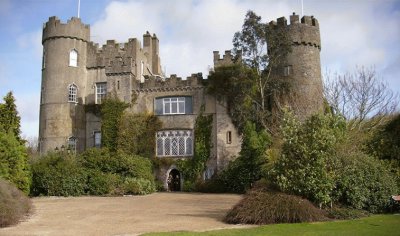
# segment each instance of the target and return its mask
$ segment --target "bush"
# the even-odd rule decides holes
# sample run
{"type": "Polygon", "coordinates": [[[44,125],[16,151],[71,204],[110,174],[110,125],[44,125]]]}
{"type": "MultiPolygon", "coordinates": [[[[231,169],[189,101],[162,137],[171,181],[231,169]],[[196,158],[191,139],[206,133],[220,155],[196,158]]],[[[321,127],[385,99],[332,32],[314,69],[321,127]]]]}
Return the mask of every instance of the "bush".
{"type": "Polygon", "coordinates": [[[109,173],[105,173],[98,171],[95,170],[88,173],[88,176],[86,193],[90,195],[109,195],[107,194],[115,195],[113,194],[119,195],[119,188],[122,184],[122,178],[119,176],[115,174],[109,173]]]}
{"type": "Polygon", "coordinates": [[[305,222],[322,221],[327,219],[325,216],[323,211],[317,208],[307,200],[300,197],[279,192],[271,191],[251,191],[246,194],[242,200],[231,209],[225,217],[224,221],[231,224],[264,224],[287,223],[296,223],[305,222]]]}
{"type": "Polygon", "coordinates": [[[324,115],[320,114],[313,115],[302,124],[298,121],[288,112],[284,118],[284,123],[282,130],[284,142],[282,148],[281,155],[268,175],[270,176],[279,187],[281,191],[302,196],[318,204],[323,205],[332,202],[331,194],[334,187],[334,169],[330,164],[332,156],[334,157],[336,145],[343,139],[345,132],[345,123],[342,117],[329,114],[324,115]]]}
{"type": "Polygon", "coordinates": [[[372,157],[366,155],[360,152],[355,152],[353,153],[347,153],[340,157],[341,167],[338,168],[337,173],[336,188],[334,192],[334,197],[341,203],[352,208],[359,209],[363,209],[373,213],[386,211],[390,206],[390,197],[398,193],[395,177],[382,162],[372,157]]]}
{"type": "Polygon", "coordinates": [[[124,194],[143,195],[152,193],[156,191],[156,189],[154,181],[151,181],[147,179],[139,178],[126,178],[123,185],[124,193],[124,194]]]}
{"type": "Polygon", "coordinates": [[[32,163],[32,185],[31,194],[35,196],[41,195],[52,196],[78,196],[85,193],[87,174],[74,156],[66,156],[59,153],[53,153],[39,158],[32,163]]]}
{"type": "Polygon", "coordinates": [[[28,163],[26,149],[18,140],[16,136],[11,132],[3,132],[0,127],[0,177],[13,183],[17,187],[25,193],[29,195],[29,191],[31,183],[31,174],[28,163]]]}
{"type": "Polygon", "coordinates": [[[14,186],[6,181],[0,178],[0,227],[4,227],[18,223],[24,216],[28,214],[31,208],[31,203],[30,199],[26,197],[23,193],[14,186]]]}
{"type": "Polygon", "coordinates": [[[225,188],[228,192],[243,193],[248,189],[250,189],[253,183],[261,178],[262,174],[262,166],[265,165],[267,160],[266,151],[271,142],[270,137],[265,130],[257,131],[255,126],[253,123],[247,122],[244,131],[243,140],[238,158],[230,162],[228,166],[218,177],[221,182],[226,186],[225,188]]]}
{"type": "Polygon", "coordinates": [[[356,218],[366,217],[370,215],[370,214],[368,211],[355,209],[349,208],[333,207],[335,208],[328,209],[326,210],[327,214],[328,217],[332,219],[343,220],[358,219],[356,218]]]}

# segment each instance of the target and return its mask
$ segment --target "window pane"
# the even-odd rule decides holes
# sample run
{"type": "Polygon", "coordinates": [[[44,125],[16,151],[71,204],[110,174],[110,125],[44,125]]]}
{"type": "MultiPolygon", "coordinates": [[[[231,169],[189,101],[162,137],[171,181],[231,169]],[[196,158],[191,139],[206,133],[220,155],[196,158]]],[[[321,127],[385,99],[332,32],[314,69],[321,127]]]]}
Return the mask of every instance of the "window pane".
{"type": "Polygon", "coordinates": [[[157,156],[189,156],[193,155],[193,141],[192,132],[188,130],[170,130],[166,131],[161,131],[157,132],[156,137],[157,137],[156,144],[157,156]]]}
{"type": "Polygon", "coordinates": [[[71,66],[76,67],[77,65],[78,54],[76,50],[72,50],[70,51],[69,60],[69,66],[71,66]]]}
{"type": "Polygon", "coordinates": [[[193,113],[192,108],[192,97],[185,97],[185,114],[191,114],[193,113]]]}
{"type": "Polygon", "coordinates": [[[97,147],[101,147],[101,132],[97,131],[95,132],[94,133],[94,146],[97,147]]]}
{"type": "Polygon", "coordinates": [[[171,114],[177,114],[178,112],[177,107],[177,103],[175,102],[173,103],[171,103],[171,114]]]}
{"type": "Polygon", "coordinates": [[[159,98],[158,98],[154,100],[156,101],[155,102],[154,107],[155,107],[154,112],[157,115],[162,115],[163,113],[163,100],[159,98]]]}
{"type": "Polygon", "coordinates": [[[178,109],[179,107],[178,113],[181,114],[185,114],[185,102],[179,102],[179,104],[178,109]]]}

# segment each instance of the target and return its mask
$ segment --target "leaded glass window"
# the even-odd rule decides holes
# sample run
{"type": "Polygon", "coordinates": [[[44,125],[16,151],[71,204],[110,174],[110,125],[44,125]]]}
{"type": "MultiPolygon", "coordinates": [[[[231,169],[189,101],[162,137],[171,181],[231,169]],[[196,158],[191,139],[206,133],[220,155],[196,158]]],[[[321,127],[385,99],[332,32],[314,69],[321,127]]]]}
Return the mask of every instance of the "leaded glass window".
{"type": "Polygon", "coordinates": [[[72,84],[68,86],[68,102],[77,102],[77,91],[78,89],[76,85],[74,84],[72,84]]]}
{"type": "Polygon", "coordinates": [[[167,156],[189,156],[193,155],[193,132],[190,130],[166,130],[157,132],[156,137],[156,152],[158,157],[167,156]]]}

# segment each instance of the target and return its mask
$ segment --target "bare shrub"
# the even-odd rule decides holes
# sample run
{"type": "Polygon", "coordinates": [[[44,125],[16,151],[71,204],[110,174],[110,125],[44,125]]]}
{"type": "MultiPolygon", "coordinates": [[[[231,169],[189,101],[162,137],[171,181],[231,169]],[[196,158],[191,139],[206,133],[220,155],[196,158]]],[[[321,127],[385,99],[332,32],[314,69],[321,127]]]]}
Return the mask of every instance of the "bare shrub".
{"type": "Polygon", "coordinates": [[[30,212],[32,206],[30,199],[14,186],[8,182],[0,178],[0,227],[4,227],[16,224],[25,216],[30,212]]]}
{"type": "Polygon", "coordinates": [[[245,195],[245,196],[234,208],[229,211],[224,220],[225,222],[233,224],[264,224],[287,223],[294,223],[307,222],[322,221],[327,219],[324,214],[324,211],[317,208],[307,200],[300,197],[279,192],[273,191],[251,191],[245,195]]]}

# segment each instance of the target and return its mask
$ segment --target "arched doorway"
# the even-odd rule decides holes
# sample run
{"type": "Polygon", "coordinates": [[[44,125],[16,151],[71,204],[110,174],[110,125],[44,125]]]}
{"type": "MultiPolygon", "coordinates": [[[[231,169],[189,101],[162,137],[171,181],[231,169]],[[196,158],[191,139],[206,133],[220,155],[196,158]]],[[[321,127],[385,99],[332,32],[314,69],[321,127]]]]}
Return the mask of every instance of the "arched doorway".
{"type": "Polygon", "coordinates": [[[169,173],[168,180],[167,178],[168,187],[168,191],[181,191],[181,177],[180,172],[176,169],[172,169],[169,173]]]}

